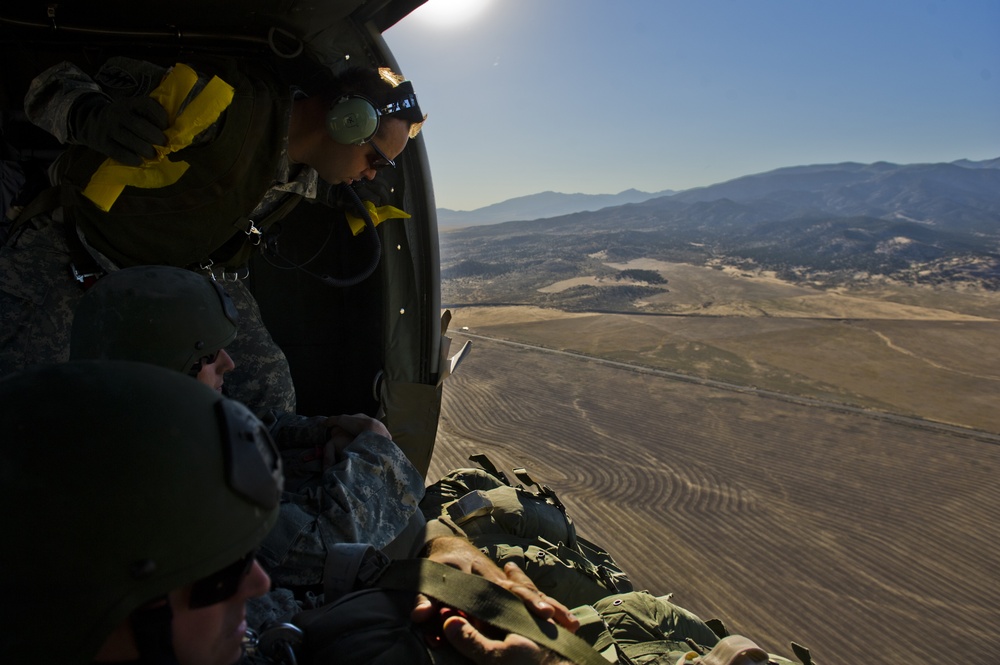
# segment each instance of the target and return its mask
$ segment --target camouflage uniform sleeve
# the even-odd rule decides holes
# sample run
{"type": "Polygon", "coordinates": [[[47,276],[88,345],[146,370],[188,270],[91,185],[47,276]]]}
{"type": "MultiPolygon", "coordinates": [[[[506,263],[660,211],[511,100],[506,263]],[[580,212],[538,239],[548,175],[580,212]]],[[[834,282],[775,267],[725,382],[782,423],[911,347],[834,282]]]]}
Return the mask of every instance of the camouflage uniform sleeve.
{"type": "Polygon", "coordinates": [[[304,484],[297,492],[284,492],[279,520],[262,545],[259,556],[277,586],[301,586],[321,584],[327,554],[337,543],[367,543],[380,550],[406,529],[424,493],[423,478],[398,447],[390,439],[365,431],[345,448],[338,463],[322,471],[316,482],[304,484]]]}
{"type": "MultiPolygon", "coordinates": [[[[69,123],[71,109],[75,101],[83,95],[94,93],[102,94],[111,99],[149,95],[161,81],[167,69],[149,62],[123,57],[113,57],[104,63],[93,78],[71,62],[65,61],[47,69],[35,78],[29,86],[24,105],[26,115],[32,123],[47,131],[64,143],[73,143],[74,139],[69,123]]],[[[202,88],[205,80],[203,75],[189,98],[202,88]]]]}
{"type": "Polygon", "coordinates": [[[271,435],[279,449],[284,450],[300,448],[311,448],[324,445],[329,438],[330,432],[329,428],[325,426],[326,416],[318,416],[308,417],[293,413],[278,413],[274,411],[270,411],[262,416],[262,420],[268,428],[271,435]]]}
{"type": "Polygon", "coordinates": [[[96,92],[102,93],[100,86],[76,66],[69,62],[63,62],[48,69],[32,80],[25,98],[24,109],[29,121],[50,133],[64,143],[70,142],[70,134],[68,123],[71,107],[80,96],[96,92]]]}

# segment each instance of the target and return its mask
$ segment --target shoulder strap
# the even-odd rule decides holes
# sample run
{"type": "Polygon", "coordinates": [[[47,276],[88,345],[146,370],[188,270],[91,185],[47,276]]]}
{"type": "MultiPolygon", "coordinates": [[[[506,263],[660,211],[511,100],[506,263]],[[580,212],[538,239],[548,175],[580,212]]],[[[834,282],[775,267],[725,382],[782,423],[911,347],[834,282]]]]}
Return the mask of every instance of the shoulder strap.
{"type": "Polygon", "coordinates": [[[52,211],[59,207],[63,206],[68,197],[63,188],[59,185],[55,185],[43,190],[23,208],[13,222],[9,232],[12,237],[16,231],[22,225],[29,220],[40,214],[52,211]]]}
{"type": "Polygon", "coordinates": [[[608,661],[579,638],[560,627],[534,617],[517,597],[484,578],[468,574],[451,567],[426,559],[412,559],[393,562],[378,581],[379,587],[395,590],[419,591],[505,631],[522,635],[580,665],[608,665],[608,661]]]}

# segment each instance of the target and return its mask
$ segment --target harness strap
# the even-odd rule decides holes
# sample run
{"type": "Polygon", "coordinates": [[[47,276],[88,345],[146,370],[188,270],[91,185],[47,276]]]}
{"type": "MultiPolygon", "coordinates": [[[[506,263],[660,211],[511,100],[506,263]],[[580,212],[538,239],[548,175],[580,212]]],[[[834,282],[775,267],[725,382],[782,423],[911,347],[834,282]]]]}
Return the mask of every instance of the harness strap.
{"type": "Polygon", "coordinates": [[[507,475],[498,469],[496,465],[492,462],[486,454],[479,453],[470,455],[468,459],[473,462],[477,463],[482,468],[489,473],[506,484],[510,486],[512,485],[507,475]]]}
{"type": "MultiPolygon", "coordinates": [[[[77,234],[76,224],[63,221],[62,226],[70,259],[70,274],[85,289],[90,287],[104,272],[96,260],[87,250],[77,234]]],[[[14,237],[15,233],[28,221],[42,214],[51,212],[70,203],[72,198],[72,192],[67,188],[57,184],[42,191],[24,207],[10,227],[9,237],[14,237]]]]}
{"type": "Polygon", "coordinates": [[[513,469],[514,476],[527,486],[537,488],[537,495],[548,500],[565,514],[566,510],[565,506],[551,488],[534,480],[524,467],[518,467],[513,469]]]}
{"type": "Polygon", "coordinates": [[[584,641],[560,627],[532,616],[520,599],[488,580],[427,559],[411,559],[393,562],[378,581],[378,586],[389,590],[417,591],[430,596],[449,606],[464,612],[502,630],[524,636],[580,665],[609,665],[607,661],[584,641]]]}
{"type": "Polygon", "coordinates": [[[65,199],[64,191],[61,186],[57,185],[43,190],[24,207],[12,223],[9,231],[11,238],[19,228],[29,220],[43,213],[52,211],[64,205],[65,199]]]}

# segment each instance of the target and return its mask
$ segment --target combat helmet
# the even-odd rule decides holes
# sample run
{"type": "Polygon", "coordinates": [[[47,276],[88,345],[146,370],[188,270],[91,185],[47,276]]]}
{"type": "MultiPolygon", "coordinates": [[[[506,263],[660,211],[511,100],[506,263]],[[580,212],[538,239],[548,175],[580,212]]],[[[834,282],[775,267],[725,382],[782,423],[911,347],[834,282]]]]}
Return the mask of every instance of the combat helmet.
{"type": "MultiPolygon", "coordinates": [[[[177,372],[143,363],[108,361],[77,361],[59,365],[41,366],[0,379],[0,421],[4,428],[4,444],[0,449],[0,499],[4,508],[4,556],[0,579],[4,599],[0,629],[0,662],[88,663],[113,629],[134,612],[171,591],[193,583],[192,594],[242,560],[245,571],[253,553],[277,519],[282,481],[280,458],[266,429],[246,407],[177,372]]],[[[201,603],[206,606],[233,595],[229,593],[201,603]]]]}
{"type": "Polygon", "coordinates": [[[211,357],[236,337],[238,315],[233,301],[217,282],[192,271],[168,266],[136,266],[113,272],[102,278],[84,294],[76,309],[71,330],[70,359],[116,359],[146,362],[187,373],[204,357],[211,357]]]}

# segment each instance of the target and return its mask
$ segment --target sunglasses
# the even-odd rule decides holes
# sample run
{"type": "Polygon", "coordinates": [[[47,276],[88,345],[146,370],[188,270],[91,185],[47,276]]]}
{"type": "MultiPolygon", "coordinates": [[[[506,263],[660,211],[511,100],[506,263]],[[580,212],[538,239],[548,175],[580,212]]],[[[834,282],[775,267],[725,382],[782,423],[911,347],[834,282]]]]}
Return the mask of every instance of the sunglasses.
{"type": "Polygon", "coordinates": [[[381,150],[373,140],[369,140],[368,143],[374,150],[377,155],[368,157],[369,167],[375,170],[379,170],[388,167],[396,168],[394,160],[389,159],[385,153],[381,150]]]}
{"type": "Polygon", "coordinates": [[[250,572],[254,562],[256,550],[250,552],[240,559],[220,570],[193,583],[190,596],[189,607],[193,609],[206,607],[232,598],[237,592],[242,581],[250,572]]]}
{"type": "Polygon", "coordinates": [[[193,364],[189,371],[189,375],[196,377],[201,370],[206,366],[214,364],[222,350],[221,348],[212,353],[201,357],[193,364]]]}

